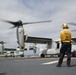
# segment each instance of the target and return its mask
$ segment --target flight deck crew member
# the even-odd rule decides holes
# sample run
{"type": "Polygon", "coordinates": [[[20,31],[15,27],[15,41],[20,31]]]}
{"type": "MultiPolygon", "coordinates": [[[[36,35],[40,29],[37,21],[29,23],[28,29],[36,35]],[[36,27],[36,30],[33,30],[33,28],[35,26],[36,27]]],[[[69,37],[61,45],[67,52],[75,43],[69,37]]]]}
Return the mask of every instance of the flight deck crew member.
{"type": "Polygon", "coordinates": [[[64,24],[62,24],[62,28],[64,29],[60,32],[60,39],[61,43],[60,56],[57,67],[61,67],[65,53],[67,54],[67,66],[70,67],[71,65],[70,66],[71,60],[71,31],[69,29],[68,25],[64,24]]]}

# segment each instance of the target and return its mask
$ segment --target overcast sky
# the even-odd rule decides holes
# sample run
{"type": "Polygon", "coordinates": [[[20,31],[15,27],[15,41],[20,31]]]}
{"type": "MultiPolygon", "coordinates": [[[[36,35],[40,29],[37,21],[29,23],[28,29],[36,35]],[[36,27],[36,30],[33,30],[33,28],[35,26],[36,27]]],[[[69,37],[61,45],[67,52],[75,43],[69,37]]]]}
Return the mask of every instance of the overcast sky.
{"type": "MultiPolygon", "coordinates": [[[[48,20],[52,20],[52,22],[48,23],[43,23],[28,25],[24,26],[25,35],[26,34],[28,34],[28,36],[43,37],[48,38],[52,38],[54,39],[59,38],[59,34],[62,29],[61,26],[63,23],[72,22],[76,22],[76,0],[0,0],[0,20],[3,19],[7,20],[14,21],[22,20],[22,22],[29,22],[48,20]]],[[[0,41],[10,42],[6,44],[5,43],[5,47],[16,47],[18,46],[16,40],[17,42],[16,35],[16,28],[14,29],[9,29],[12,25],[7,23],[1,22],[0,23],[0,41]]],[[[76,32],[72,32],[72,37],[76,37],[76,33],[75,35],[76,32]]],[[[70,26],[68,27],[72,30],[76,28],[74,26],[70,26]]]]}

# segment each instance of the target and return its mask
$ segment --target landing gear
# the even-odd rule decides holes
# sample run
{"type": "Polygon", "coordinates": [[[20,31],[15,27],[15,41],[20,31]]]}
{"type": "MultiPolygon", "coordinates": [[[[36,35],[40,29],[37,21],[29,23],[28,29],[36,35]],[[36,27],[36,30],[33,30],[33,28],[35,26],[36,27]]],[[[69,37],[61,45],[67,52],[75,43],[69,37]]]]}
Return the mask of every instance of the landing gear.
{"type": "Polygon", "coordinates": [[[45,57],[44,53],[43,55],[42,53],[40,57],[45,57]]]}
{"type": "Polygon", "coordinates": [[[21,54],[23,55],[19,55],[22,57],[24,57],[24,54],[21,54]]]}
{"type": "Polygon", "coordinates": [[[24,51],[20,51],[20,56],[23,57],[24,57],[24,51]]]}
{"type": "Polygon", "coordinates": [[[73,51],[72,53],[72,57],[76,57],[76,51],[73,51]]]}

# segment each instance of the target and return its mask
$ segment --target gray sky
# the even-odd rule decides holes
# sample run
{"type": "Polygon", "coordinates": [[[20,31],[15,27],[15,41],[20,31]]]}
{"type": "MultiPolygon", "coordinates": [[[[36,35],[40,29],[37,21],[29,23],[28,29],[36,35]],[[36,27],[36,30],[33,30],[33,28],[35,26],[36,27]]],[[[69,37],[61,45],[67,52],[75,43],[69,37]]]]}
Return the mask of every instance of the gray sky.
{"type": "MultiPolygon", "coordinates": [[[[25,34],[28,34],[29,36],[42,37],[51,38],[55,39],[59,38],[59,34],[62,28],[61,27],[62,23],[72,22],[76,22],[76,0],[0,0],[0,19],[10,20],[11,21],[15,21],[22,20],[24,22],[29,22],[48,20],[52,20],[52,22],[48,23],[35,24],[29,25],[24,26],[25,34]]],[[[16,47],[18,46],[16,40],[17,42],[16,35],[16,28],[14,29],[9,29],[12,25],[7,23],[1,22],[0,23],[0,41],[5,41],[10,43],[5,44],[5,47],[16,47]]],[[[76,37],[75,33],[76,33],[76,32],[73,32],[72,33],[72,37],[76,37]]],[[[73,26],[69,26],[71,30],[75,29],[75,27],[73,26]]]]}

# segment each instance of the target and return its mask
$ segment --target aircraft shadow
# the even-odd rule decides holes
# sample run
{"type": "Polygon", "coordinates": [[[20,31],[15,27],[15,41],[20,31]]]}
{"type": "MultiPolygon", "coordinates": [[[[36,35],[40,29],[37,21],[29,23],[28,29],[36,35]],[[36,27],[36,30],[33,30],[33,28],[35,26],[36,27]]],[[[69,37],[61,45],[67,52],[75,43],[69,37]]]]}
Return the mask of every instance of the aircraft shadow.
{"type": "Polygon", "coordinates": [[[76,65],[76,64],[72,64],[71,67],[75,67],[76,65]]]}
{"type": "Polygon", "coordinates": [[[0,75],[5,75],[7,73],[0,73],[0,75]]]}

